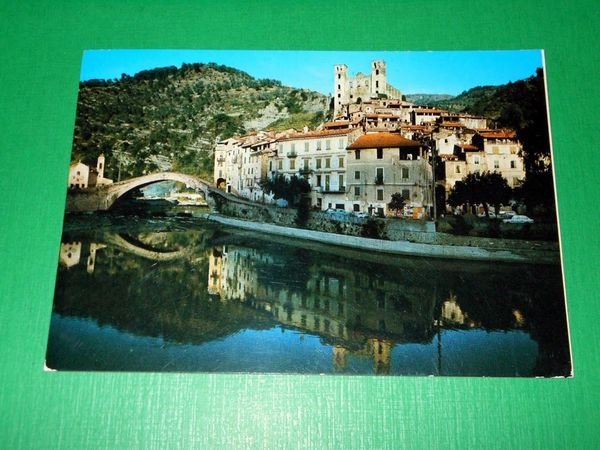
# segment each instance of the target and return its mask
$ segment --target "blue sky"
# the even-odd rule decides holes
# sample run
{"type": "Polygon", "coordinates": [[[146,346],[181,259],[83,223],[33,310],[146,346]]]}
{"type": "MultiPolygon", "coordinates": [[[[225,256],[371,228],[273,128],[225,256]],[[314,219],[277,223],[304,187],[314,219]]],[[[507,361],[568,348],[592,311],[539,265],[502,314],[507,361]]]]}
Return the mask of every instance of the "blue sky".
{"type": "Polygon", "coordinates": [[[422,93],[431,93],[456,95],[467,89],[481,85],[496,85],[529,77],[535,73],[535,69],[542,66],[542,54],[541,50],[415,52],[339,51],[268,51],[226,50],[92,50],[84,52],[80,80],[120,78],[122,73],[133,75],[142,70],[173,65],[180,67],[182,63],[206,63],[211,62],[227,65],[244,71],[256,78],[270,78],[279,80],[285,85],[314,90],[327,95],[333,91],[333,65],[345,63],[351,76],[358,72],[369,73],[371,60],[382,59],[386,61],[388,82],[405,94],[422,93]]]}

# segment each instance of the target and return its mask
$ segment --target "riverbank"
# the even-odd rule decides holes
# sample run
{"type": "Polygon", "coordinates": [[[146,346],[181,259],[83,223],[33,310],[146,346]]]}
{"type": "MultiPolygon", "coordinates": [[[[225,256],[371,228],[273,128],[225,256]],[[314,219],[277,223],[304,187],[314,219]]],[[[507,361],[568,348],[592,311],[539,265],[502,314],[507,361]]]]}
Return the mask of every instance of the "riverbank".
{"type": "MultiPolygon", "coordinates": [[[[529,247],[522,245],[518,248],[510,249],[499,240],[489,239],[480,239],[481,246],[473,245],[479,239],[467,238],[464,243],[454,235],[447,244],[412,242],[407,240],[399,241],[392,241],[303,229],[265,223],[242,220],[224,216],[219,214],[210,214],[205,217],[211,221],[230,226],[258,232],[298,239],[314,241],[330,245],[346,247],[368,251],[405,255],[451,259],[462,259],[544,264],[560,264],[560,256],[558,247],[546,246],[529,247]]],[[[433,232],[433,239],[437,241],[439,233],[433,232]]],[[[440,240],[448,237],[439,236],[440,240]]]]}

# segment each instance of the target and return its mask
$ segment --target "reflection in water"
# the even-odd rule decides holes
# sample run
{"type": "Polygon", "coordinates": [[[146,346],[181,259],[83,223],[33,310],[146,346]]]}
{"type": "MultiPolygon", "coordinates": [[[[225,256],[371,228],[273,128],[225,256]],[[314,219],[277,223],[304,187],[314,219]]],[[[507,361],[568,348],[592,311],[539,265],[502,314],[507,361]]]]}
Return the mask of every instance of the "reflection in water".
{"type": "Polygon", "coordinates": [[[61,250],[53,316],[47,358],[48,367],[66,370],[151,370],[331,373],[417,374],[513,376],[557,376],[571,373],[560,267],[548,266],[522,266],[367,255],[320,245],[290,245],[196,222],[191,230],[116,233],[110,228],[105,232],[65,234],[61,250]]]}

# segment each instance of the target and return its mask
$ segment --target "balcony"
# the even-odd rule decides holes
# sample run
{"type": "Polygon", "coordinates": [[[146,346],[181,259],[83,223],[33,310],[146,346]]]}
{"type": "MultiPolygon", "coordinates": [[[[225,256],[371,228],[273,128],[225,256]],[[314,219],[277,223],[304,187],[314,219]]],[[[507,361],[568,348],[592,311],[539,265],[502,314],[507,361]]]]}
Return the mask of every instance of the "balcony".
{"type": "Polygon", "coordinates": [[[222,163],[224,163],[226,161],[225,157],[219,157],[218,159],[217,157],[217,162],[222,163]]]}
{"type": "Polygon", "coordinates": [[[377,185],[384,185],[384,183],[383,176],[377,176],[376,178],[375,176],[374,184],[377,185]]]}
{"type": "Polygon", "coordinates": [[[288,158],[295,158],[299,155],[294,151],[292,152],[288,152],[287,155],[288,158]]]}
{"type": "Polygon", "coordinates": [[[345,193],[345,186],[338,187],[326,186],[322,188],[321,192],[324,193],[345,193]]]}
{"type": "Polygon", "coordinates": [[[310,175],[313,171],[312,169],[304,168],[300,168],[298,171],[299,175],[303,176],[310,175]]]}

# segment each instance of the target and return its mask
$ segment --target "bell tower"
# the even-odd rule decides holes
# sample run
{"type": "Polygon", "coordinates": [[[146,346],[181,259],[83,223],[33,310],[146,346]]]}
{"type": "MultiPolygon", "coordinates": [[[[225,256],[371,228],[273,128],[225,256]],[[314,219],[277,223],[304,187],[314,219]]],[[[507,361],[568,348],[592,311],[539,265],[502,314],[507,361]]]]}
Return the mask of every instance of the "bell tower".
{"type": "Polygon", "coordinates": [[[344,64],[334,65],[334,87],[333,91],[334,95],[334,117],[338,116],[343,110],[343,106],[349,103],[348,81],[348,67],[344,64]]]}
{"type": "Polygon", "coordinates": [[[371,97],[377,97],[381,94],[387,94],[386,66],[385,61],[381,60],[374,60],[371,65],[371,97]]]}

